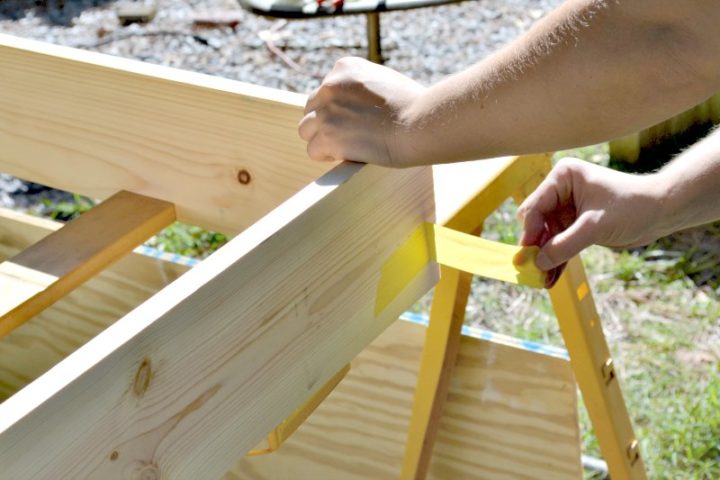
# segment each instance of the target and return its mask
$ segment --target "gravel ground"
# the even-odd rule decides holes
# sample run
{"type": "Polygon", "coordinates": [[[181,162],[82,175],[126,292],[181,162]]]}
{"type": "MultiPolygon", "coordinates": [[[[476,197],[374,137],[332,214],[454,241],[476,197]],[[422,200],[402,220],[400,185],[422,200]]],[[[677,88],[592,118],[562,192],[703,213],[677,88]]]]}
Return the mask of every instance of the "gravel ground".
{"type": "MultiPolygon", "coordinates": [[[[56,0],[0,0],[0,32],[111,54],[297,92],[308,92],[315,88],[337,59],[347,55],[366,56],[365,16],[346,16],[313,20],[289,21],[261,17],[240,9],[234,0],[158,0],[156,17],[146,25],[135,24],[125,27],[119,24],[116,13],[119,2],[102,0],[65,0],[63,9],[58,8],[56,0]],[[229,10],[240,19],[237,28],[192,29],[192,20],[196,14],[229,10]],[[279,48],[285,59],[271,52],[266,41],[279,48]]],[[[426,84],[430,84],[483,58],[527,30],[534,21],[559,4],[562,0],[485,0],[402,12],[387,12],[381,15],[383,51],[387,65],[426,84]]],[[[53,201],[67,200],[69,196],[23,183],[4,175],[0,177],[0,207],[28,208],[46,197],[53,201]]]]}
{"type": "MultiPolygon", "coordinates": [[[[48,0],[49,6],[35,6],[36,1],[20,0],[0,0],[0,31],[60,44],[92,49],[106,53],[191,70],[298,92],[307,92],[314,88],[338,58],[349,55],[364,56],[366,51],[365,20],[364,16],[346,16],[313,20],[291,21],[264,18],[241,10],[234,0],[157,0],[158,14],[148,25],[120,26],[115,15],[117,3],[98,0],[66,0],[63,11],[52,6],[56,0],[48,0]],[[192,30],[193,14],[235,9],[241,21],[235,30],[229,28],[192,30]],[[293,69],[269,51],[263,39],[269,37],[301,68],[293,69]]],[[[388,12],[381,15],[383,46],[387,65],[426,83],[430,83],[459,70],[484,57],[528,29],[532,23],[558,4],[561,0],[482,0],[453,5],[400,12],[388,12]]]]}

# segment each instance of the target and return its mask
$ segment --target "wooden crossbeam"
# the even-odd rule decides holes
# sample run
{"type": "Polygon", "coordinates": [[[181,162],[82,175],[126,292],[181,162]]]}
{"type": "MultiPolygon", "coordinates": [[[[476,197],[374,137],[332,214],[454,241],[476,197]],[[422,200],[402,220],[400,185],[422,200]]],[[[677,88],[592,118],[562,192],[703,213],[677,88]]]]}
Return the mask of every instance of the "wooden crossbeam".
{"type": "Polygon", "coordinates": [[[125,317],[108,328],[54,368],[0,405],[0,463],[7,478],[123,478],[127,477],[188,479],[219,478],[223,473],[363,349],[437,280],[437,267],[430,263],[380,314],[373,314],[381,265],[418,225],[435,219],[431,168],[392,170],[346,163],[305,189],[125,317]]]}
{"type": "Polygon", "coordinates": [[[33,316],[49,306],[102,269],[127,253],[175,219],[174,208],[170,203],[127,192],[120,192],[101,204],[7,261],[0,263],[0,339],[33,316]]]}
{"type": "Polygon", "coordinates": [[[122,189],[175,203],[179,220],[235,235],[331,168],[333,164],[310,161],[305,152],[305,145],[297,135],[297,125],[302,116],[306,96],[209,76],[0,34],[0,146],[0,172],[96,198],[106,198],[122,189]]]}

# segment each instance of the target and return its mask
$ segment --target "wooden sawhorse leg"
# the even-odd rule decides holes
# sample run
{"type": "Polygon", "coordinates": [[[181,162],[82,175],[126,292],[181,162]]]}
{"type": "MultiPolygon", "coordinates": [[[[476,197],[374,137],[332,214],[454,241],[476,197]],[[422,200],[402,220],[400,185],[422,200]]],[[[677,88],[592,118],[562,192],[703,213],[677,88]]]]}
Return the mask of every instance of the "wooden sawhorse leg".
{"type": "Polygon", "coordinates": [[[460,345],[461,332],[472,279],[472,274],[441,266],[441,278],[435,289],[422,357],[415,398],[401,476],[402,480],[417,479],[425,479],[430,463],[435,439],[460,345]]]}
{"type": "Polygon", "coordinates": [[[550,292],[551,299],[570,358],[571,363],[603,455],[607,463],[611,478],[632,480],[647,479],[646,472],[633,431],[630,419],[614,369],[612,360],[580,259],[576,257],[569,262],[565,271],[550,292]]]}

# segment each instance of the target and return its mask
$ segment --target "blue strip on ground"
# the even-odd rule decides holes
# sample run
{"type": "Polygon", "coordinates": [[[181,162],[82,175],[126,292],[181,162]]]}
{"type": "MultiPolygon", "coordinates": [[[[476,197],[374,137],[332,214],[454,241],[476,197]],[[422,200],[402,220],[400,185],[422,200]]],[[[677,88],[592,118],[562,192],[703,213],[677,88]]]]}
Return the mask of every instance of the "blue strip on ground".
{"type": "MultiPolygon", "coordinates": [[[[553,346],[545,345],[535,342],[519,339],[512,337],[473,327],[463,326],[462,330],[462,334],[478,339],[500,343],[558,358],[569,359],[569,355],[565,349],[553,346]]],[[[400,319],[427,326],[429,321],[428,317],[423,315],[411,312],[405,312],[400,319]]]]}

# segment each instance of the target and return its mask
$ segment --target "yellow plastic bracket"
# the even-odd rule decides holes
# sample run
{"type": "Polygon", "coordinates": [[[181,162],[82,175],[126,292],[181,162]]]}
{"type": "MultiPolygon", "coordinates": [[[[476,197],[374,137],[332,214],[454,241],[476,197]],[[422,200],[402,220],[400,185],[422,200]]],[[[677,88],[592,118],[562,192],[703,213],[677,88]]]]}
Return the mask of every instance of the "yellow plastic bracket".
{"type": "Polygon", "coordinates": [[[488,240],[430,223],[426,223],[417,228],[413,233],[390,257],[383,266],[377,292],[375,311],[377,316],[430,261],[476,275],[536,288],[543,288],[545,284],[545,272],[540,271],[535,265],[535,259],[539,251],[538,247],[521,247],[488,240]]]}
{"type": "Polygon", "coordinates": [[[247,453],[248,456],[254,456],[268,454],[277,450],[305,421],[317,408],[334,389],[346,375],[350,369],[350,364],[347,364],[301,406],[269,433],[266,439],[268,445],[263,448],[255,448],[247,453]]]}

